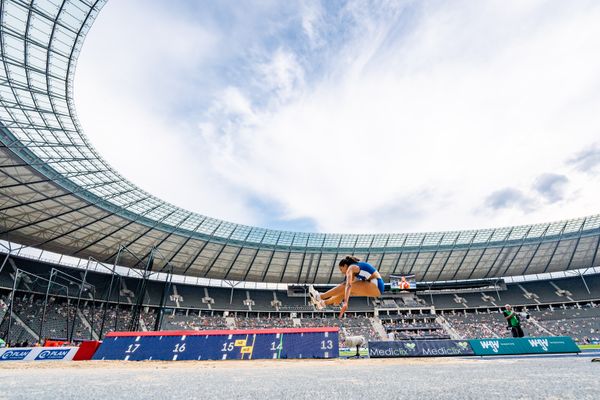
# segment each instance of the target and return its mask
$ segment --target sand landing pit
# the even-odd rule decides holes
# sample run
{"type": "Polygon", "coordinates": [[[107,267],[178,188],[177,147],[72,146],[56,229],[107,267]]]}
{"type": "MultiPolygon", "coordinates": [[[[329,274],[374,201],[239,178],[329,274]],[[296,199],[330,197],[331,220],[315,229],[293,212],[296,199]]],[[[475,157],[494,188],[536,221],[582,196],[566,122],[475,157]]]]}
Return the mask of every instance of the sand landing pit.
{"type": "Polygon", "coordinates": [[[361,359],[314,359],[292,360],[236,360],[214,361],[179,361],[175,362],[169,361],[89,361],[67,362],[58,364],[50,362],[6,362],[0,363],[0,371],[5,370],[54,370],[58,369],[65,370],[85,370],[89,369],[102,370],[122,369],[133,370],[154,369],[158,368],[165,369],[194,369],[217,368],[224,369],[291,368],[338,367],[360,367],[390,365],[436,365],[459,364],[472,362],[476,359],[456,358],[381,358],[375,359],[363,358],[361,359]]]}
{"type": "Polygon", "coordinates": [[[510,382],[511,398],[597,399],[600,388],[600,364],[590,362],[589,358],[570,357],[566,358],[528,358],[506,359],[452,358],[292,360],[137,362],[113,361],[94,361],[63,363],[0,363],[1,399],[35,399],[42,400],[59,398],[84,400],[111,399],[231,399],[275,400],[284,399],[396,399],[400,398],[473,399],[506,399],[506,383],[510,382]]]}

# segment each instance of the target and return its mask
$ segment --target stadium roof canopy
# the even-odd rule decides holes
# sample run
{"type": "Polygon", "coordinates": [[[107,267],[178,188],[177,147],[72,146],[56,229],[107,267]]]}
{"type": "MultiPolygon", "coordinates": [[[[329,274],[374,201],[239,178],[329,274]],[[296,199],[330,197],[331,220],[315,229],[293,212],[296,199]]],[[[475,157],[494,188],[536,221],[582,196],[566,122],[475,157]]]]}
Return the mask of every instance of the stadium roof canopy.
{"type": "Polygon", "coordinates": [[[176,274],[242,281],[303,283],[329,283],[340,279],[336,266],[341,255],[354,254],[376,265],[385,278],[394,273],[414,273],[419,280],[449,280],[521,275],[584,268],[596,265],[600,240],[600,215],[543,224],[465,231],[395,234],[331,234],[291,232],[241,225],[204,216],[176,207],[145,192],[126,180],[108,165],[89,143],[76,117],[72,93],[76,61],[85,36],[106,0],[40,0],[33,2],[17,0],[0,0],[1,33],[0,106],[0,239],[79,257],[91,257],[108,262],[115,259],[122,245],[129,250],[121,253],[120,265],[141,266],[155,247],[161,258],[159,268],[170,265],[176,274]]]}

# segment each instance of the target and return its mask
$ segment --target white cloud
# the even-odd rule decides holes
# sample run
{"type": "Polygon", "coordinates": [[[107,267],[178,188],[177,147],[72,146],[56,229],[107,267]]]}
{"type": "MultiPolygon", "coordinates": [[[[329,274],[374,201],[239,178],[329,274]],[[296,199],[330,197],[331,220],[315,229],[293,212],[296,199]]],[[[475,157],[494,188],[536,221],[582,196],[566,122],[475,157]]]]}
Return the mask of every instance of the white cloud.
{"type": "MultiPolygon", "coordinates": [[[[75,81],[75,100],[77,112],[85,132],[90,138],[92,143],[116,170],[143,189],[176,205],[210,215],[247,223],[258,222],[257,218],[248,207],[246,198],[234,188],[228,187],[205,161],[200,139],[194,135],[195,125],[192,121],[176,118],[170,110],[180,97],[195,98],[193,86],[187,84],[195,79],[196,69],[205,67],[213,61],[215,53],[219,52],[221,43],[218,31],[209,31],[193,21],[187,20],[181,12],[175,12],[165,4],[145,2],[142,9],[139,1],[108,2],[101,12],[82,49],[75,81]]],[[[242,113],[251,106],[243,103],[243,95],[236,95],[236,89],[232,88],[222,94],[232,107],[242,113]]],[[[243,115],[245,121],[249,115],[243,115]]]]}
{"type": "MultiPolygon", "coordinates": [[[[409,4],[349,2],[335,18],[323,16],[323,9],[312,3],[301,3],[299,25],[312,44],[319,42],[324,59],[318,59],[292,45],[261,50],[258,42],[251,52],[253,63],[247,81],[220,82],[206,113],[199,109],[195,120],[178,123],[155,115],[153,106],[162,102],[141,97],[139,86],[124,87],[126,101],[115,95],[117,84],[105,90],[101,113],[110,117],[103,125],[79,96],[95,86],[82,87],[76,100],[86,130],[118,128],[130,151],[119,153],[114,146],[102,146],[100,136],[93,135],[93,141],[130,179],[162,197],[206,214],[247,223],[261,222],[246,196],[257,196],[282,206],[282,219],[315,219],[319,230],[367,232],[457,229],[548,221],[597,213],[595,199],[600,193],[598,178],[581,172],[567,161],[597,140],[600,124],[599,106],[600,62],[600,7],[597,3],[487,2],[413,3],[409,4]],[[565,175],[569,179],[561,188],[561,201],[547,202],[536,188],[536,179],[543,174],[565,175]],[[508,189],[533,202],[536,207],[489,207],[490,196],[508,189]],[[328,36],[332,19],[343,25],[343,42],[328,36]],[[312,63],[321,63],[318,77],[308,76],[312,63]],[[140,149],[131,169],[134,148],[140,149]]],[[[158,55],[174,51],[172,66],[180,75],[165,78],[172,91],[167,102],[191,76],[187,70],[176,70],[181,62],[200,66],[228,43],[220,31],[198,31],[199,40],[176,50],[152,48],[158,55]],[[185,55],[195,53],[191,62],[185,55]]],[[[161,31],[175,23],[165,16],[161,31]]],[[[135,69],[145,62],[144,52],[134,64],[135,69]]],[[[134,29],[138,29],[156,16],[151,15],[134,29]]],[[[181,30],[199,29],[192,25],[181,30]]]]}
{"type": "Polygon", "coordinates": [[[304,32],[309,40],[310,46],[318,46],[324,44],[324,43],[320,36],[320,27],[323,22],[322,14],[323,10],[321,4],[316,0],[308,0],[301,2],[300,8],[301,16],[301,24],[304,32]]]}
{"type": "Polygon", "coordinates": [[[279,102],[285,102],[290,100],[298,90],[303,88],[304,84],[304,70],[297,61],[295,55],[290,52],[280,48],[272,54],[272,59],[263,64],[259,64],[257,70],[264,90],[268,92],[271,91],[275,94],[279,102]]]}

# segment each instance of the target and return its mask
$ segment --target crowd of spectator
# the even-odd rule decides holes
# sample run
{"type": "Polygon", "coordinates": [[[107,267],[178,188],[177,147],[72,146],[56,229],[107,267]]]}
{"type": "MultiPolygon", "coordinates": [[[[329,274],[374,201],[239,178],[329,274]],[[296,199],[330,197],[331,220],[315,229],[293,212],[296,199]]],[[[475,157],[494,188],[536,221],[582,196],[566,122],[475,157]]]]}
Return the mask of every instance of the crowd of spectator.
{"type": "Polygon", "coordinates": [[[388,340],[405,340],[428,339],[436,339],[449,338],[443,327],[439,324],[433,321],[431,317],[427,318],[423,318],[407,320],[403,319],[394,319],[385,321],[382,323],[387,335],[388,340]]]}
{"type": "Polygon", "coordinates": [[[294,322],[294,319],[290,318],[280,318],[276,317],[266,318],[261,317],[245,318],[241,318],[237,317],[239,318],[235,318],[235,322],[236,328],[241,329],[249,329],[256,328],[260,329],[277,328],[288,328],[297,327],[294,322]]]}
{"type": "Polygon", "coordinates": [[[295,318],[267,317],[239,317],[231,318],[231,324],[228,324],[226,318],[218,316],[211,316],[194,314],[188,315],[181,315],[176,313],[165,316],[163,324],[163,329],[186,329],[195,330],[236,328],[237,329],[258,329],[281,328],[308,327],[340,327],[340,332],[342,337],[360,335],[372,340],[376,339],[380,341],[380,337],[376,332],[368,318],[363,316],[353,317],[347,317],[342,319],[332,318],[295,318]]]}
{"type": "Polygon", "coordinates": [[[567,307],[553,310],[535,311],[531,313],[545,328],[553,334],[559,336],[572,336],[582,343],[600,343],[600,306],[591,303],[582,308],[574,307],[567,307]]]}
{"type": "Polygon", "coordinates": [[[226,318],[219,316],[215,316],[192,314],[187,315],[183,314],[171,313],[164,316],[162,325],[162,329],[169,330],[194,330],[198,331],[203,330],[209,330],[228,329],[226,318]]]}
{"type": "Polygon", "coordinates": [[[419,330],[415,331],[391,331],[387,332],[387,336],[388,340],[413,340],[436,339],[450,339],[450,336],[443,330],[419,330]]]}
{"type": "Polygon", "coordinates": [[[437,323],[405,323],[400,321],[396,322],[385,322],[384,325],[386,331],[401,330],[432,330],[443,329],[442,326],[437,323]]]}
{"type": "MultiPolygon", "coordinates": [[[[356,316],[348,315],[342,319],[331,317],[306,317],[302,318],[253,316],[245,317],[201,314],[197,311],[171,311],[165,312],[161,329],[170,330],[192,330],[313,327],[339,327],[342,341],[346,336],[363,336],[369,340],[393,339],[410,339],[447,338],[450,332],[437,322],[435,314],[402,314],[381,316],[383,332],[376,321],[361,315],[356,316]]],[[[88,339],[94,336],[100,336],[100,329],[103,321],[102,335],[115,330],[122,331],[128,330],[132,317],[132,305],[109,305],[105,314],[103,308],[95,304],[83,302],[78,311],[73,303],[50,297],[46,310],[41,338],[69,338],[71,331],[73,339],[88,339]]],[[[581,343],[600,343],[600,307],[592,302],[584,306],[579,305],[570,307],[518,310],[529,314],[531,318],[521,320],[526,336],[571,336],[581,343]]],[[[506,321],[499,311],[483,312],[457,312],[443,314],[449,327],[461,338],[511,337],[506,321]]],[[[10,336],[13,345],[34,345],[40,332],[42,310],[44,306],[42,298],[22,294],[14,298],[13,311],[17,319],[13,319],[10,336]]],[[[156,310],[146,308],[140,315],[140,330],[153,330],[156,319],[156,310]]],[[[4,295],[0,299],[0,337],[6,337],[9,299],[4,295]]]]}
{"type": "Polygon", "coordinates": [[[359,316],[351,317],[349,316],[342,319],[332,318],[321,318],[317,317],[311,318],[302,318],[301,321],[302,327],[326,327],[335,326],[340,328],[340,332],[341,340],[348,336],[363,336],[368,340],[381,340],[381,338],[374,328],[369,318],[365,316],[359,316]]]}
{"type": "MultiPolygon", "coordinates": [[[[594,304],[590,304],[584,307],[573,306],[555,309],[546,309],[541,311],[524,309],[519,312],[530,315],[530,318],[521,317],[521,324],[526,336],[570,336],[582,343],[600,343],[600,307],[594,304]]],[[[469,313],[447,314],[445,318],[453,329],[464,339],[496,337],[510,337],[511,333],[504,318],[500,312],[490,312],[488,313],[469,313]]]]}
{"type": "Polygon", "coordinates": [[[435,320],[436,316],[435,314],[422,313],[403,313],[399,314],[385,315],[380,315],[381,320],[391,320],[395,321],[400,320],[404,322],[410,323],[420,321],[431,321],[435,320]]]}

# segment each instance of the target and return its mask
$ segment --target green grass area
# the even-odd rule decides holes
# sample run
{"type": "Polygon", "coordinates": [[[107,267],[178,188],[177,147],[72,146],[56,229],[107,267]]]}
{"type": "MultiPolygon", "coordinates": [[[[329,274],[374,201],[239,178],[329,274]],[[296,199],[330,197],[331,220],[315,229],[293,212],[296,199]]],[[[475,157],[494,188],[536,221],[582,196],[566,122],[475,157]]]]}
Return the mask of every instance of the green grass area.
{"type": "MultiPolygon", "coordinates": [[[[356,350],[344,350],[340,349],[339,354],[342,357],[346,357],[353,356],[356,354],[356,350]]],[[[360,349],[360,350],[359,354],[362,356],[367,356],[368,354],[368,349],[360,349]]]]}
{"type": "Polygon", "coordinates": [[[600,344],[588,344],[586,345],[579,345],[579,348],[583,350],[592,349],[600,349],[600,344]]]}

